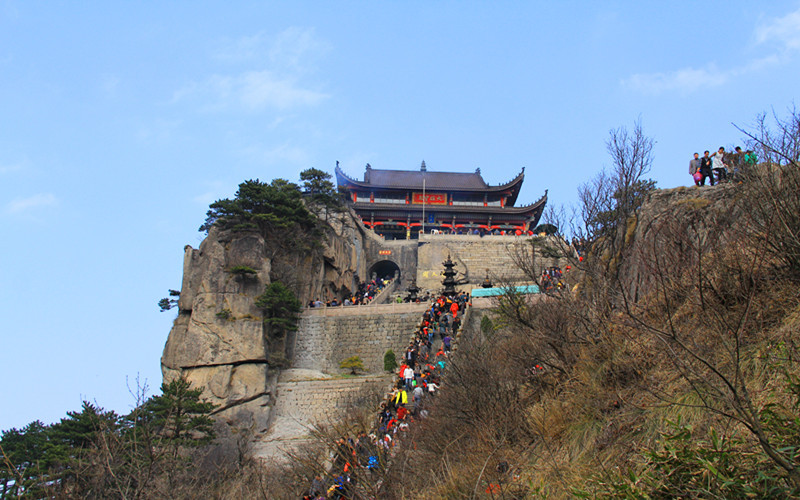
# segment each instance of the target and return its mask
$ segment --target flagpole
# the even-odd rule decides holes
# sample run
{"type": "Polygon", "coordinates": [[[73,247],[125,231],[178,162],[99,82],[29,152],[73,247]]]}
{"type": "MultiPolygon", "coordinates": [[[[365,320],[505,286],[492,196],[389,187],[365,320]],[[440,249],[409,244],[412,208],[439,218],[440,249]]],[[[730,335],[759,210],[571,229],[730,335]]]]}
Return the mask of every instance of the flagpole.
{"type": "Polygon", "coordinates": [[[426,190],[426,180],[423,176],[423,196],[422,217],[422,233],[424,236],[425,232],[425,212],[426,194],[425,196],[426,190]]]}

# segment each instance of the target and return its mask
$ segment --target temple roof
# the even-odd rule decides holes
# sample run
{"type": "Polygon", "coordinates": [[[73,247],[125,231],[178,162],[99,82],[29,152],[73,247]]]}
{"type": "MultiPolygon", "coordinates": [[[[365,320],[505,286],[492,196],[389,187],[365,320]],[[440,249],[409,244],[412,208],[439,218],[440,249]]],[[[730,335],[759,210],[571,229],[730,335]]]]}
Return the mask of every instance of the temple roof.
{"type": "Polygon", "coordinates": [[[492,192],[510,189],[517,192],[524,178],[524,169],[510,182],[496,186],[491,186],[484,181],[478,168],[474,173],[428,171],[423,162],[422,169],[418,171],[375,169],[368,165],[365,172],[364,181],[359,181],[348,176],[337,166],[336,171],[337,181],[340,186],[350,186],[364,188],[405,189],[419,190],[423,189],[423,179],[426,190],[435,190],[492,192]]]}

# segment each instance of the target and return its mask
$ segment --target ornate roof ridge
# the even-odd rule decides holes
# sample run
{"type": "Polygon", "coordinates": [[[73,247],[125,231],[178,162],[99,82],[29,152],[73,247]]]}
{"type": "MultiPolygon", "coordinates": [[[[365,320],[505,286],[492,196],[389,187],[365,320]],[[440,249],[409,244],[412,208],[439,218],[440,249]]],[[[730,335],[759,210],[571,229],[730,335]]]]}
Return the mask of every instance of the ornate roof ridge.
{"type": "Polygon", "coordinates": [[[525,167],[523,166],[520,173],[518,174],[508,182],[498,184],[497,186],[493,186],[487,183],[487,186],[492,187],[500,187],[514,184],[516,182],[521,178],[524,178],[525,167]]]}
{"type": "Polygon", "coordinates": [[[339,174],[345,178],[352,181],[357,182],[362,182],[364,181],[359,181],[358,179],[351,177],[343,171],[337,162],[337,164],[335,168],[336,173],[339,174]]]}
{"type": "Polygon", "coordinates": [[[546,202],[548,198],[548,191],[546,188],[544,195],[538,200],[532,203],[524,205],[521,205],[513,207],[508,207],[511,208],[524,208],[537,206],[541,204],[546,202]]]}

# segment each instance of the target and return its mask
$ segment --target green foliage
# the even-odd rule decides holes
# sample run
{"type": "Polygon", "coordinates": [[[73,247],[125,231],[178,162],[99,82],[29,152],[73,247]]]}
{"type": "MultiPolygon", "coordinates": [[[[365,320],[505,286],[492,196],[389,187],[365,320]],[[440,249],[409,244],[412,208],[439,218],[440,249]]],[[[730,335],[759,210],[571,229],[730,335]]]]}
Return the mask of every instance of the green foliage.
{"type": "Polygon", "coordinates": [[[363,362],[359,356],[352,356],[341,361],[339,365],[341,369],[350,369],[352,375],[356,375],[358,370],[364,371],[364,367],[363,362]]]}
{"type": "Polygon", "coordinates": [[[235,275],[243,277],[251,277],[256,275],[257,271],[249,266],[243,265],[239,265],[228,269],[228,272],[235,275]]]}
{"type": "Polygon", "coordinates": [[[392,372],[398,367],[397,363],[396,356],[392,349],[388,349],[384,355],[383,362],[384,370],[388,372],[392,372]]]}
{"type": "Polygon", "coordinates": [[[577,496],[585,498],[598,496],[606,498],[786,498],[800,493],[773,467],[757,454],[747,451],[750,447],[743,439],[733,436],[721,436],[712,427],[706,439],[696,435],[691,427],[679,421],[669,423],[670,431],[663,433],[660,445],[644,453],[645,465],[641,470],[595,477],[592,485],[597,495],[585,490],[573,491],[577,496]]]}
{"type": "Polygon", "coordinates": [[[259,231],[264,237],[279,232],[290,235],[296,232],[319,237],[316,218],[305,208],[299,186],[282,179],[276,179],[268,184],[255,179],[246,181],[240,184],[234,199],[222,199],[211,204],[205,222],[198,230],[208,232],[213,225],[236,231],[251,230],[259,231]]]}
{"type": "Polygon", "coordinates": [[[214,437],[210,415],[214,405],[200,401],[201,389],[191,389],[187,380],[179,379],[162,386],[162,394],[142,402],[129,415],[121,416],[84,401],[81,411],[71,411],[57,423],[48,426],[37,420],[20,430],[12,429],[3,432],[0,438],[0,497],[47,498],[70,498],[149,497],[154,494],[150,485],[158,474],[172,475],[192,462],[191,458],[181,454],[182,449],[208,444],[214,437]]]}
{"type": "Polygon", "coordinates": [[[332,176],[325,172],[314,168],[310,168],[301,172],[300,176],[309,204],[316,207],[321,207],[327,210],[341,210],[343,206],[341,198],[337,192],[334,184],[331,180],[332,176]]]}
{"type": "Polygon", "coordinates": [[[141,407],[146,416],[145,420],[156,429],[156,433],[167,439],[173,444],[184,446],[196,446],[210,442],[214,438],[213,421],[209,415],[215,409],[215,405],[199,400],[202,393],[202,388],[191,389],[188,381],[183,378],[177,378],[172,381],[161,385],[162,394],[151,398],[141,407]]]}
{"type": "Polygon", "coordinates": [[[50,428],[38,420],[29,424],[20,430],[13,428],[4,432],[0,441],[0,487],[3,494],[1,498],[22,496],[22,492],[26,492],[32,497],[42,497],[42,483],[55,475],[49,472],[49,468],[54,465],[54,461],[51,457],[50,428]]]}
{"type": "Polygon", "coordinates": [[[232,317],[232,312],[231,310],[227,308],[223,308],[222,310],[216,313],[216,317],[225,320],[230,320],[232,317]]]}
{"type": "Polygon", "coordinates": [[[267,286],[264,293],[256,299],[255,305],[264,311],[264,322],[268,325],[271,335],[277,338],[282,338],[287,331],[293,331],[297,329],[297,325],[298,315],[302,309],[301,303],[292,291],[279,281],[274,281],[267,286]]]}
{"type": "Polygon", "coordinates": [[[173,289],[168,290],[169,296],[159,300],[158,305],[161,312],[169,310],[177,305],[178,301],[177,297],[179,297],[181,292],[173,289]]]}

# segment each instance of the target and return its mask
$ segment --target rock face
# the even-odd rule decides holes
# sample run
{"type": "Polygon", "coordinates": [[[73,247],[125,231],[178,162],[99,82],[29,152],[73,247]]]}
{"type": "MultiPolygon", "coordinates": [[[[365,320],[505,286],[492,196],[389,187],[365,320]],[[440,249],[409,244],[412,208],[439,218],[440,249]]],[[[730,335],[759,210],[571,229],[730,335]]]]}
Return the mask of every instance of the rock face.
{"type": "Polygon", "coordinates": [[[269,282],[270,262],[266,257],[264,240],[260,235],[248,233],[232,237],[213,228],[198,250],[185,246],[183,281],[178,305],[179,313],[168,338],[162,358],[162,371],[166,382],[183,374],[195,387],[205,387],[205,397],[219,406],[219,416],[238,425],[246,423],[266,427],[268,414],[263,408],[269,401],[267,378],[269,352],[264,337],[261,313],[254,305],[255,299],[269,282]],[[237,275],[228,271],[236,266],[246,266],[256,271],[255,275],[237,275]]]}
{"type": "Polygon", "coordinates": [[[278,373],[269,362],[284,361],[288,352],[284,342],[269,342],[266,337],[260,310],[255,305],[255,300],[276,276],[294,288],[303,304],[312,298],[344,294],[354,287],[356,274],[366,275],[363,256],[363,229],[346,218],[330,234],[323,247],[304,255],[276,255],[270,252],[270,246],[260,234],[252,232],[233,233],[213,228],[198,249],[185,246],[183,279],[178,306],[179,312],[165,346],[161,362],[163,378],[167,382],[182,375],[195,386],[204,388],[204,397],[219,406],[215,417],[234,426],[260,432],[268,427],[278,373]],[[237,274],[230,271],[238,266],[246,266],[256,273],[237,274]]]}
{"type": "Polygon", "coordinates": [[[713,242],[736,240],[736,222],[740,215],[732,199],[739,194],[735,184],[727,184],[714,187],[684,187],[654,190],[639,210],[636,217],[629,220],[626,229],[626,254],[624,258],[625,266],[620,269],[620,279],[629,300],[636,302],[651,293],[657,283],[658,266],[677,266],[690,269],[697,265],[698,249],[712,250],[713,242]]]}

